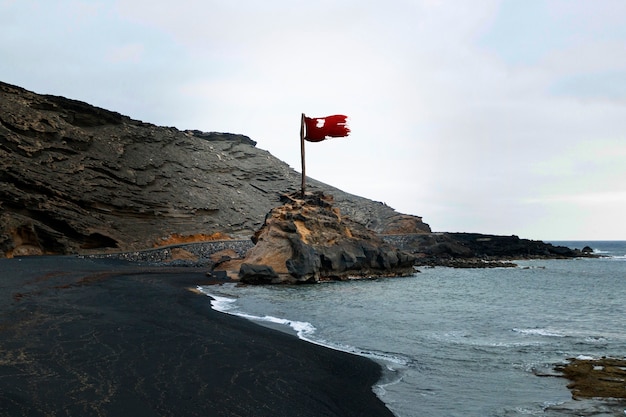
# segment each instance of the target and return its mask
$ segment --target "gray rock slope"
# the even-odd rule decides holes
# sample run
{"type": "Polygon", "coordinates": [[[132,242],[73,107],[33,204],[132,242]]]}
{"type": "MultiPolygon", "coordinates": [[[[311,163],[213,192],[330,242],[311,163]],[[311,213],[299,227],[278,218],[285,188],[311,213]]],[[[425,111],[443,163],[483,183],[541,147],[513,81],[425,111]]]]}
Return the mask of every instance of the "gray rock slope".
{"type": "MultiPolygon", "coordinates": [[[[186,131],[146,123],[78,101],[56,96],[40,95],[21,88],[0,82],[0,256],[53,253],[58,254],[81,253],[108,250],[136,250],[152,247],[162,239],[171,236],[221,233],[238,238],[247,238],[262,225],[265,215],[279,203],[280,195],[299,190],[301,175],[263,149],[257,148],[255,142],[246,136],[226,133],[186,131]]],[[[423,233],[431,230],[419,217],[401,214],[382,203],[353,195],[309,178],[307,183],[310,190],[332,194],[342,213],[380,233],[423,233]]]]}

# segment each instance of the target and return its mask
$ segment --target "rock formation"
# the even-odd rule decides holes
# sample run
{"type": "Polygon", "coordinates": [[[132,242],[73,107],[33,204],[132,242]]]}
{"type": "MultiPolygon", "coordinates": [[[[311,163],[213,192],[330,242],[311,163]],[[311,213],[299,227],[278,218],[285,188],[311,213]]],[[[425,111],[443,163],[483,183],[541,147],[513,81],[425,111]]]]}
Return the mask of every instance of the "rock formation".
{"type": "Polygon", "coordinates": [[[510,262],[500,262],[521,259],[544,259],[587,257],[596,257],[592,250],[579,250],[535,240],[522,239],[517,236],[507,236],[489,235],[474,233],[426,233],[422,234],[409,234],[385,235],[384,240],[416,256],[416,265],[434,266],[471,267],[491,267],[516,266],[510,262]]]}
{"type": "MultiPolygon", "coordinates": [[[[49,254],[85,254],[141,250],[158,246],[212,240],[218,238],[249,239],[263,224],[264,215],[280,204],[280,196],[299,191],[301,175],[267,152],[256,147],[256,142],[242,135],[160,127],[78,101],[56,96],[34,94],[22,88],[0,82],[0,257],[49,254]]],[[[473,266],[484,264],[468,261],[473,258],[565,257],[580,256],[582,252],[512,237],[485,236],[476,234],[433,233],[421,217],[398,213],[383,203],[352,195],[308,177],[308,190],[334,196],[334,205],[345,216],[384,236],[386,241],[416,255],[422,264],[445,264],[452,259],[473,266]]]]}
{"type": "Polygon", "coordinates": [[[284,204],[271,210],[265,219],[264,225],[254,234],[253,241],[255,245],[241,261],[228,264],[231,271],[239,267],[238,278],[245,283],[309,283],[324,280],[338,280],[357,277],[398,276],[414,274],[414,257],[386,243],[375,233],[349,218],[342,215],[340,209],[333,206],[333,197],[319,192],[306,194],[304,198],[298,192],[283,197],[284,204]]]}
{"type": "Polygon", "coordinates": [[[571,358],[567,364],[557,366],[555,369],[563,374],[563,376],[572,382],[567,386],[571,389],[573,399],[598,398],[626,399],[626,359],[622,358],[611,358],[603,357],[596,359],[589,359],[571,358]]]}
{"type": "MultiPolygon", "coordinates": [[[[300,189],[300,174],[267,152],[256,147],[256,143],[246,136],[226,133],[204,132],[156,126],[78,101],[61,97],[35,94],[22,88],[0,82],[0,256],[84,253],[139,250],[176,238],[184,241],[186,236],[210,236],[219,233],[236,238],[248,238],[260,227],[267,212],[279,204],[279,196],[300,189]]],[[[431,228],[418,217],[403,215],[382,203],[352,195],[309,178],[307,183],[310,190],[331,193],[343,213],[381,234],[389,230],[407,233],[429,232],[431,228]]]]}

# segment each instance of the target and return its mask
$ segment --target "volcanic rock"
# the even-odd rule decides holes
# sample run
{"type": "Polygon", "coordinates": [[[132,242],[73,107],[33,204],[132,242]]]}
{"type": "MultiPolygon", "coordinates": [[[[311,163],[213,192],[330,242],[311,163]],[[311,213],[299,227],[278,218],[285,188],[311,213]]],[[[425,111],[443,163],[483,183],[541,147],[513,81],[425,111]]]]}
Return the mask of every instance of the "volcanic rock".
{"type": "Polygon", "coordinates": [[[333,197],[322,192],[308,193],[303,197],[297,192],[283,197],[284,205],[272,209],[265,219],[265,223],[253,236],[254,247],[248,252],[242,262],[238,278],[245,283],[310,283],[322,280],[341,280],[353,277],[402,276],[415,273],[413,266],[414,257],[385,242],[375,233],[360,224],[341,214],[341,210],[333,205],[333,197]]]}
{"type": "Polygon", "coordinates": [[[416,255],[416,266],[444,266],[478,268],[493,267],[514,266],[516,264],[499,262],[504,260],[573,258],[578,257],[595,257],[596,255],[587,251],[560,246],[536,240],[522,239],[515,235],[509,236],[490,235],[475,233],[424,233],[420,234],[390,235],[383,236],[384,240],[403,250],[416,255]]]}
{"type": "MultiPolygon", "coordinates": [[[[264,216],[280,203],[280,196],[299,191],[301,175],[267,152],[256,147],[256,142],[243,135],[161,127],[135,120],[121,114],[62,97],[36,94],[19,87],[0,82],[0,257],[53,254],[91,254],[135,251],[168,245],[230,238],[246,240],[263,225],[264,216]]],[[[333,205],[345,216],[383,236],[386,241],[417,256],[422,264],[444,264],[463,262],[468,266],[487,265],[482,260],[503,258],[596,256],[589,247],[583,252],[514,237],[456,233],[433,233],[421,217],[399,213],[385,204],[347,193],[307,177],[308,190],[334,196],[333,205]]]]}
{"type": "Polygon", "coordinates": [[[239,277],[243,282],[256,284],[257,283],[276,283],[281,281],[278,275],[270,265],[264,265],[243,263],[240,268],[239,277]]]}
{"type": "MultiPolygon", "coordinates": [[[[56,96],[36,94],[19,87],[0,82],[0,256],[52,254],[95,253],[106,251],[132,251],[154,247],[165,242],[199,239],[219,233],[235,238],[248,238],[262,225],[265,214],[279,203],[280,195],[299,190],[301,175],[267,152],[256,147],[256,142],[243,135],[192,130],[181,131],[172,127],[160,127],[78,101],[56,96]]],[[[337,205],[343,212],[377,232],[425,233],[431,230],[419,217],[403,215],[382,203],[355,196],[309,178],[307,184],[310,190],[334,194],[337,205]]],[[[293,145],[296,150],[299,145],[296,139],[293,145]]]]}
{"type": "Polygon", "coordinates": [[[626,399],[626,359],[622,358],[611,358],[604,357],[596,359],[571,358],[567,364],[557,366],[555,369],[563,374],[563,376],[572,382],[567,386],[571,390],[573,399],[596,398],[601,398],[626,399]]]}

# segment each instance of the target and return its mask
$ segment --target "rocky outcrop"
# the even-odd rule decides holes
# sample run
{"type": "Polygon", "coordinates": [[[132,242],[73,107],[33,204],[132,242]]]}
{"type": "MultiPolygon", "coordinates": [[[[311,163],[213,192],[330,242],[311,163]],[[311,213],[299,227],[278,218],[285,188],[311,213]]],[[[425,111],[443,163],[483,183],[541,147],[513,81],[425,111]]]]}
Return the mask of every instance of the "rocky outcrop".
{"type": "Polygon", "coordinates": [[[468,267],[497,267],[516,266],[512,263],[501,261],[522,259],[594,257],[593,251],[574,249],[534,240],[522,239],[517,236],[503,236],[472,233],[422,233],[424,234],[385,235],[384,239],[395,246],[416,256],[416,266],[437,266],[468,267]]]}
{"type": "MultiPolygon", "coordinates": [[[[299,190],[300,174],[256,145],[254,141],[242,135],[160,127],[78,101],[56,96],[42,95],[0,82],[0,256],[87,253],[110,251],[134,251],[172,240],[188,241],[187,237],[212,236],[217,233],[236,238],[248,238],[262,225],[265,214],[279,203],[280,195],[299,190]]],[[[313,179],[307,179],[309,190],[331,193],[342,212],[377,232],[425,233],[431,230],[420,217],[403,215],[384,204],[349,194],[313,179]]]]}
{"type": "Polygon", "coordinates": [[[573,399],[599,398],[626,399],[626,359],[622,358],[604,358],[590,359],[571,358],[567,364],[558,366],[554,369],[562,373],[563,376],[572,382],[567,386],[571,390],[573,399]]]}
{"type": "MultiPolygon", "coordinates": [[[[158,246],[229,238],[248,239],[263,225],[264,215],[280,204],[280,195],[300,190],[300,174],[256,145],[254,141],[242,135],[160,127],[78,101],[61,97],[35,94],[21,88],[0,82],[0,257],[51,254],[84,254],[137,251],[158,246]]],[[[398,213],[385,204],[349,194],[308,177],[308,190],[334,196],[334,205],[343,215],[384,236],[385,240],[417,256],[420,265],[484,266],[491,258],[554,257],[592,256],[591,249],[582,252],[516,237],[450,233],[433,233],[421,217],[398,213]]]]}
{"type": "Polygon", "coordinates": [[[254,284],[279,283],[311,283],[323,280],[341,280],[356,277],[399,276],[414,274],[413,266],[414,257],[386,243],[375,233],[358,223],[343,215],[339,209],[333,205],[333,197],[319,192],[306,194],[303,199],[299,192],[283,196],[284,204],[271,210],[265,219],[264,225],[254,234],[253,241],[255,245],[240,262],[228,264],[231,274],[239,267],[238,277],[242,282],[254,284]]]}

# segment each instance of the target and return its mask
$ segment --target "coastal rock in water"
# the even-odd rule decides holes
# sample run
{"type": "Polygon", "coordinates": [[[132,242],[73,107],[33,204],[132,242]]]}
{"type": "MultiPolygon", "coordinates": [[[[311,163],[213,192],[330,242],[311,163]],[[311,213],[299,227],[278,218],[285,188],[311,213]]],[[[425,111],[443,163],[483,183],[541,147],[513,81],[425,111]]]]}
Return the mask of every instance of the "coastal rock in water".
{"type": "Polygon", "coordinates": [[[590,359],[575,358],[569,359],[569,363],[565,365],[559,365],[555,369],[561,373],[572,382],[567,386],[571,390],[573,399],[596,398],[626,399],[626,359],[622,358],[604,358],[590,359]]]}
{"type": "Polygon", "coordinates": [[[271,266],[265,265],[251,264],[243,263],[240,268],[239,275],[239,279],[247,283],[275,283],[280,281],[278,275],[271,266]]]}
{"type": "Polygon", "coordinates": [[[594,253],[594,251],[591,247],[587,246],[585,246],[581,251],[586,254],[590,254],[594,253]]]}
{"type": "Polygon", "coordinates": [[[265,219],[264,225],[254,234],[253,241],[256,245],[245,255],[239,275],[241,281],[247,283],[309,283],[324,280],[341,280],[353,277],[402,276],[414,273],[413,265],[414,257],[385,242],[376,234],[361,224],[341,215],[340,209],[333,206],[333,197],[319,192],[306,194],[303,199],[299,192],[284,196],[284,205],[271,210],[265,219]]]}

